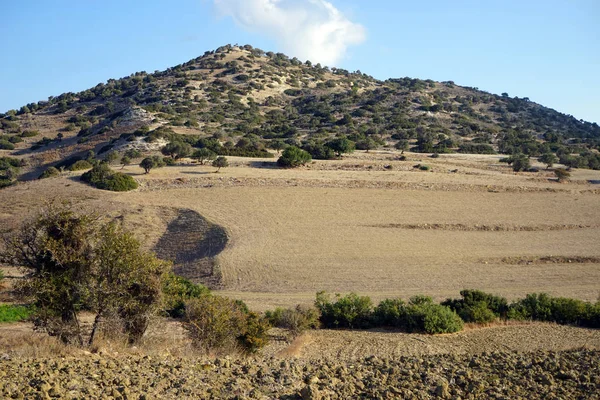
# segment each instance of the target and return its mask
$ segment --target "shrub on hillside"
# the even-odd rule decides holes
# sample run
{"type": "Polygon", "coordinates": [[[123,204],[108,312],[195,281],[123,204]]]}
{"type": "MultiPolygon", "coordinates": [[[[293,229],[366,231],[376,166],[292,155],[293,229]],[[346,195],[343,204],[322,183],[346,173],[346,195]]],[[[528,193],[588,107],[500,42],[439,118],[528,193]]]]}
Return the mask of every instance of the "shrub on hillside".
{"type": "Polygon", "coordinates": [[[130,176],[119,172],[115,172],[105,163],[100,163],[92,168],[92,169],[81,176],[82,180],[99,189],[114,191],[127,191],[136,189],[138,186],[137,182],[130,176]]]}
{"type": "Polygon", "coordinates": [[[320,319],[324,327],[329,328],[366,328],[371,326],[371,313],[373,308],[371,299],[366,296],[360,296],[355,293],[351,293],[343,297],[336,293],[335,302],[332,302],[329,295],[324,292],[318,292],[315,303],[315,307],[320,311],[321,315],[320,319]]]}
{"type": "Polygon", "coordinates": [[[40,179],[44,179],[58,176],[60,175],[60,171],[57,168],[53,167],[49,167],[37,178],[40,179]]]}
{"type": "Polygon", "coordinates": [[[0,140],[0,150],[14,150],[15,148],[14,144],[6,140],[0,140]]]}
{"type": "Polygon", "coordinates": [[[271,325],[277,327],[290,330],[294,336],[296,336],[309,329],[317,329],[320,325],[320,316],[319,311],[315,308],[298,305],[294,308],[277,308],[273,311],[267,311],[265,314],[271,325]]]}
{"type": "Polygon", "coordinates": [[[69,167],[68,170],[72,171],[76,171],[83,170],[91,169],[93,166],[89,161],[85,160],[78,160],[69,167]]]}

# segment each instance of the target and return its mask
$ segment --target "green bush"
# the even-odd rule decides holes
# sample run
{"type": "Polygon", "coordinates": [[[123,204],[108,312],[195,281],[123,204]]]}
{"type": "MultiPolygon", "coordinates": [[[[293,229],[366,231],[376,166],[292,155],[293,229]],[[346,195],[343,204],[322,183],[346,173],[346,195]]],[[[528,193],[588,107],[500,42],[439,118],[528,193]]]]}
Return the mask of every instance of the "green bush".
{"type": "Polygon", "coordinates": [[[336,301],[332,303],[329,295],[324,292],[318,292],[315,303],[315,307],[320,311],[321,315],[320,319],[323,325],[328,328],[366,328],[371,326],[371,313],[373,308],[371,299],[366,296],[360,296],[355,293],[351,293],[345,296],[336,294],[336,301]]]}
{"type": "Polygon", "coordinates": [[[431,169],[430,166],[426,165],[419,165],[419,170],[425,171],[429,171],[431,169]]]}
{"type": "Polygon", "coordinates": [[[34,137],[39,135],[40,133],[39,131],[35,130],[26,130],[21,133],[21,137],[25,138],[30,137],[34,137]]]}
{"type": "Polygon", "coordinates": [[[423,327],[424,332],[431,334],[452,333],[460,331],[463,329],[463,320],[453,311],[447,307],[436,304],[432,304],[423,308],[423,327]]]}
{"type": "Polygon", "coordinates": [[[176,318],[183,318],[185,314],[185,302],[191,299],[201,297],[210,294],[210,290],[206,287],[202,285],[193,283],[187,279],[172,273],[169,273],[163,282],[163,286],[162,290],[164,295],[163,299],[165,312],[171,317],[176,318]]]}
{"type": "Polygon", "coordinates": [[[439,304],[435,304],[431,298],[427,296],[415,296],[410,299],[406,311],[404,326],[408,332],[423,332],[432,334],[441,333],[450,333],[462,330],[463,326],[463,322],[457,314],[449,308],[439,304]]]}
{"type": "Polygon", "coordinates": [[[15,148],[14,144],[13,144],[6,140],[0,140],[0,150],[14,150],[15,148]]]}
{"type": "Polygon", "coordinates": [[[290,330],[295,337],[304,331],[310,329],[317,329],[320,325],[320,316],[319,311],[315,308],[298,305],[294,308],[277,308],[273,311],[267,311],[265,315],[271,325],[277,327],[290,330]]]}
{"type": "Polygon", "coordinates": [[[239,302],[220,296],[209,295],[191,299],[186,302],[185,311],[184,327],[188,333],[193,345],[207,353],[211,352],[226,353],[236,351],[241,347],[245,352],[254,352],[267,343],[266,333],[268,329],[268,322],[256,314],[247,312],[247,308],[239,302]]]}
{"type": "Polygon", "coordinates": [[[373,323],[377,326],[382,326],[407,329],[407,322],[406,318],[407,314],[407,305],[402,299],[386,299],[381,301],[373,311],[373,323]]]}
{"type": "Polygon", "coordinates": [[[40,179],[44,179],[52,177],[55,177],[60,175],[60,171],[57,168],[53,167],[49,167],[37,178],[40,179]]]}
{"type": "Polygon", "coordinates": [[[16,322],[28,319],[32,313],[31,307],[18,305],[5,304],[7,305],[0,305],[0,323],[5,322],[16,322]]]}
{"type": "Polygon", "coordinates": [[[85,170],[92,168],[93,166],[91,163],[86,160],[79,160],[74,163],[68,168],[70,171],[74,171],[85,170]]]}
{"type": "Polygon", "coordinates": [[[523,154],[520,154],[513,156],[512,167],[514,172],[525,171],[529,170],[531,166],[529,158],[525,155],[523,154]]]}
{"type": "Polygon", "coordinates": [[[559,297],[554,298],[545,293],[535,294],[529,294],[523,299],[517,301],[511,304],[508,314],[508,319],[546,321],[555,322],[561,324],[569,324],[593,327],[600,327],[600,301],[595,304],[574,299],[559,297]]]}
{"type": "Polygon", "coordinates": [[[552,313],[552,298],[548,295],[544,293],[537,294],[527,294],[525,298],[511,304],[508,314],[509,319],[525,320],[530,319],[528,320],[550,321],[552,313]]]}
{"type": "Polygon", "coordinates": [[[246,314],[246,319],[243,333],[236,338],[245,353],[253,354],[268,344],[268,332],[271,328],[268,319],[252,312],[246,314]]]}
{"type": "Polygon", "coordinates": [[[81,176],[82,180],[99,189],[114,191],[127,191],[135,189],[138,187],[137,182],[130,176],[119,172],[115,172],[105,163],[100,163],[92,168],[92,169],[81,176]]]}
{"type": "Polygon", "coordinates": [[[309,163],[312,159],[311,155],[307,152],[297,147],[293,146],[290,146],[285,149],[280,157],[277,162],[279,166],[286,168],[294,168],[309,163]]]}
{"type": "Polygon", "coordinates": [[[491,322],[497,318],[506,317],[508,310],[508,303],[505,298],[488,294],[478,290],[469,290],[465,289],[460,292],[462,299],[448,299],[440,304],[449,307],[457,313],[465,322],[486,323],[491,322]]]}

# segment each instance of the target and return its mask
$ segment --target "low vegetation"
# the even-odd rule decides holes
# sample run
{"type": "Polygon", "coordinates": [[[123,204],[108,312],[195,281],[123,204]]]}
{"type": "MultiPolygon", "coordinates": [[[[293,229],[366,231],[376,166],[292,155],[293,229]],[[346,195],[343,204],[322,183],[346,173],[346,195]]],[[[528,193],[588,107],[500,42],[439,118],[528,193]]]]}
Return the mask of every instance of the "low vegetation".
{"type": "Polygon", "coordinates": [[[28,306],[9,304],[0,305],[0,323],[17,322],[29,319],[33,313],[32,308],[28,306]]]}
{"type": "Polygon", "coordinates": [[[138,186],[137,182],[130,176],[122,173],[113,171],[107,163],[100,163],[81,176],[82,180],[97,188],[112,191],[127,191],[136,189],[138,186]]]}
{"type": "MultiPolygon", "coordinates": [[[[374,307],[370,298],[353,293],[343,296],[337,294],[333,300],[325,291],[317,293],[315,305],[320,314],[319,320],[325,328],[340,328],[363,329],[378,327],[393,328],[408,332],[419,332],[433,334],[458,332],[463,329],[463,323],[474,323],[485,324],[500,320],[525,320],[553,322],[595,328],[600,328],[600,302],[592,303],[579,300],[550,296],[546,294],[531,294],[510,304],[505,298],[493,295],[477,290],[462,290],[460,299],[448,299],[440,304],[435,303],[429,296],[414,296],[407,303],[400,299],[386,299],[374,307]]],[[[266,315],[276,324],[280,324],[284,310],[278,309],[266,315]]]]}

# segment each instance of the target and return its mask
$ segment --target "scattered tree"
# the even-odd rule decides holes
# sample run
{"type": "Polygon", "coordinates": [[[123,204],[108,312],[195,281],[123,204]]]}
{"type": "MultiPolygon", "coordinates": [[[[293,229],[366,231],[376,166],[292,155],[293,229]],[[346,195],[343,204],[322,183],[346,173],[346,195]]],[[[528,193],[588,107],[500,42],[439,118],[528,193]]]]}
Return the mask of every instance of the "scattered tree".
{"type": "Polygon", "coordinates": [[[219,156],[213,161],[212,166],[217,168],[217,171],[215,171],[216,173],[220,171],[221,168],[224,168],[229,166],[227,158],[223,157],[224,156],[219,156]]]}
{"type": "Polygon", "coordinates": [[[205,147],[197,150],[192,154],[192,158],[198,160],[202,166],[203,165],[205,161],[214,160],[215,160],[217,156],[215,152],[205,147]]]}
{"type": "Polygon", "coordinates": [[[558,168],[554,170],[554,173],[560,183],[561,182],[568,181],[570,178],[571,174],[567,170],[560,168],[558,168]]]}
{"type": "Polygon", "coordinates": [[[312,160],[311,155],[307,152],[294,146],[290,146],[285,149],[280,157],[277,162],[279,166],[286,168],[294,168],[299,166],[304,165],[312,160]]]}
{"type": "Polygon", "coordinates": [[[128,166],[131,162],[131,158],[126,155],[124,155],[121,159],[120,163],[122,166],[121,170],[122,169],[126,166],[128,166]]]}
{"type": "Polygon", "coordinates": [[[337,138],[325,144],[332,149],[336,153],[338,157],[345,153],[352,153],[355,148],[355,143],[346,138],[337,138]]]}
{"type": "Polygon", "coordinates": [[[17,288],[22,297],[31,299],[35,308],[33,319],[35,327],[57,337],[63,342],[81,345],[92,344],[96,334],[102,323],[111,316],[117,319],[123,332],[127,334],[131,343],[138,341],[145,331],[150,317],[160,306],[162,281],[170,266],[153,255],[142,250],[139,242],[130,234],[113,223],[104,223],[98,217],[85,214],[77,214],[69,206],[50,206],[18,230],[4,236],[4,248],[0,255],[0,262],[22,267],[27,274],[17,288]],[[85,310],[95,313],[94,325],[86,341],[79,320],[79,313],[85,310]]]}
{"type": "Polygon", "coordinates": [[[558,157],[555,154],[551,153],[546,153],[541,156],[538,159],[539,162],[546,164],[546,169],[551,168],[554,164],[555,163],[559,161],[558,157]]]}
{"type": "Polygon", "coordinates": [[[172,141],[162,148],[161,152],[165,155],[169,156],[176,160],[185,157],[189,156],[192,152],[192,148],[190,144],[180,141],[172,141]]]}
{"type": "Polygon", "coordinates": [[[526,155],[522,154],[518,154],[513,156],[512,165],[513,171],[517,172],[522,171],[527,171],[530,167],[530,161],[528,157],[526,155]]]}

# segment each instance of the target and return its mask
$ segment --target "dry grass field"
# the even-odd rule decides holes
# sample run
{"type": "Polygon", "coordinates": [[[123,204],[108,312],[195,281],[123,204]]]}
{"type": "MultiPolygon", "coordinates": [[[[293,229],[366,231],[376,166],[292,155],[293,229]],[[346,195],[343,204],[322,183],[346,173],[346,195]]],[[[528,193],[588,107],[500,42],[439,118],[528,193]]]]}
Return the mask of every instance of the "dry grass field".
{"type": "Polygon", "coordinates": [[[82,208],[122,216],[126,224],[151,248],[164,232],[173,208],[193,209],[213,223],[225,228],[229,237],[227,247],[217,258],[222,277],[223,294],[247,301],[251,307],[261,310],[277,306],[312,302],[316,291],[344,292],[355,291],[373,296],[374,300],[394,296],[407,297],[421,293],[440,299],[457,295],[462,288],[477,288],[513,298],[532,292],[542,292],[594,301],[600,293],[600,203],[600,171],[575,170],[572,182],[558,184],[550,172],[516,174],[498,162],[499,156],[444,155],[435,160],[419,154],[408,154],[408,161],[397,161],[399,154],[394,152],[358,152],[339,161],[317,161],[304,168],[289,170],[274,169],[273,160],[230,158],[231,166],[216,174],[213,167],[190,164],[154,170],[146,176],[137,165],[123,169],[140,181],[140,189],[126,193],[112,193],[90,188],[77,181],[77,175],[26,183],[0,191],[0,222],[8,226],[52,198],[70,198],[80,202],[82,208]],[[432,172],[418,171],[412,167],[419,163],[430,165],[432,172]]]}

